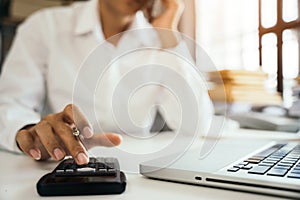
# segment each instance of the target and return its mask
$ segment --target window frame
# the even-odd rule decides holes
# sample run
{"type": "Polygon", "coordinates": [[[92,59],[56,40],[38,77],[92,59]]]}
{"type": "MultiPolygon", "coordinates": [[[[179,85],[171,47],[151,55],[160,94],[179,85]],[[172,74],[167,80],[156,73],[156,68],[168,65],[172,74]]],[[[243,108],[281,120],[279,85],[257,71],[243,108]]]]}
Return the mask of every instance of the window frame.
{"type": "MultiPolygon", "coordinates": [[[[276,0],[277,2],[277,21],[275,25],[271,27],[266,28],[262,26],[262,1],[264,0],[259,0],[259,63],[261,67],[262,65],[262,37],[266,34],[270,33],[274,33],[277,37],[277,91],[281,93],[283,93],[284,82],[283,71],[283,32],[288,29],[300,29],[300,1],[298,4],[298,17],[295,21],[285,22],[283,19],[283,1],[285,0],[276,0]]],[[[299,53],[300,51],[300,41],[298,38],[299,48],[299,53]]],[[[300,68],[300,62],[299,64],[299,70],[300,68]]]]}

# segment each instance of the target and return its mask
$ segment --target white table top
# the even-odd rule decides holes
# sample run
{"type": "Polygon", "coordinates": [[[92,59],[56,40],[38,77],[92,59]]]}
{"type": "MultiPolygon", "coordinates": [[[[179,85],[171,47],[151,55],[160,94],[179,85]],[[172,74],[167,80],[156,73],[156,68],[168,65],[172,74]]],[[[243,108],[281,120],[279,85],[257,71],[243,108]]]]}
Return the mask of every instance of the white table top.
{"type": "MultiPolygon", "coordinates": [[[[136,173],[126,173],[127,179],[127,187],[125,192],[120,195],[96,196],[85,196],[84,199],[128,199],[132,200],[137,199],[170,199],[174,200],[179,199],[203,199],[207,200],[212,199],[242,199],[246,200],[261,199],[281,199],[283,198],[278,198],[247,193],[198,186],[183,184],[161,181],[154,180],[146,178],[136,173]]],[[[2,151],[0,151],[1,164],[0,181],[0,199],[8,200],[27,199],[43,199],[38,194],[36,190],[36,184],[40,177],[54,169],[57,163],[52,161],[42,162],[36,162],[23,155],[18,155],[2,151]]],[[[256,137],[282,139],[296,139],[300,136],[294,136],[296,134],[272,132],[241,130],[232,130],[223,136],[226,137],[240,137],[251,138],[256,137]]],[[[153,141],[148,141],[149,146],[157,142],[163,144],[164,142],[171,134],[169,133],[153,138],[153,141]]],[[[73,196],[71,197],[55,197],[52,199],[83,199],[83,196],[73,196]]],[[[122,144],[123,148],[135,146],[126,140],[127,138],[125,137],[122,144]]]]}

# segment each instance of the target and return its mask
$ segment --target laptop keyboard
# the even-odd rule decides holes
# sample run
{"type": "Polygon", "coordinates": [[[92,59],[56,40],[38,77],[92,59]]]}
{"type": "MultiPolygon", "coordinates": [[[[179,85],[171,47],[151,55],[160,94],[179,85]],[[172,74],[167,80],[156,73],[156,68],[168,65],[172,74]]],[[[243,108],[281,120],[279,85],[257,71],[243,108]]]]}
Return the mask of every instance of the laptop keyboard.
{"type": "Polygon", "coordinates": [[[277,144],[247,159],[242,162],[227,169],[227,171],[232,173],[237,172],[241,170],[245,170],[249,174],[261,175],[283,177],[300,179],[300,144],[296,145],[291,143],[287,143],[285,144],[277,144]]]}

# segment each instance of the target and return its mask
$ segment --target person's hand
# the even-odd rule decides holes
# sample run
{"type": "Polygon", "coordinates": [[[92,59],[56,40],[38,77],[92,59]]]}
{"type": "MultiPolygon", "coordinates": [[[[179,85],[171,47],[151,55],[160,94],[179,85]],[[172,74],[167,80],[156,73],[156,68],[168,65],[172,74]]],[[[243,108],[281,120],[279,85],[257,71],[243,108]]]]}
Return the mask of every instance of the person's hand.
{"type": "Polygon", "coordinates": [[[153,27],[156,28],[160,38],[162,45],[163,48],[170,48],[176,46],[178,43],[178,39],[176,36],[176,34],[178,30],[178,25],[184,9],[184,5],[183,0],[161,0],[163,8],[163,12],[158,16],[155,17],[151,16],[153,6],[151,6],[147,7],[145,13],[153,27]]]}
{"type": "MultiPolygon", "coordinates": [[[[150,17],[150,22],[153,26],[154,27],[160,29],[169,29],[177,31],[179,21],[184,9],[184,4],[182,0],[161,0],[164,10],[159,16],[153,17],[149,13],[150,17]]],[[[153,8],[154,7],[150,7],[148,11],[149,12],[151,13],[153,8]]]]}
{"type": "Polygon", "coordinates": [[[19,131],[16,136],[16,141],[18,145],[23,152],[36,160],[44,160],[52,157],[53,159],[58,161],[63,159],[67,155],[71,155],[75,160],[77,164],[86,164],[90,161],[86,150],[94,146],[115,146],[120,144],[121,138],[118,134],[108,133],[94,134],[90,124],[79,108],[71,104],[66,106],[64,110],[60,113],[47,115],[38,123],[27,127],[19,131]],[[74,136],[72,129],[74,127],[78,128],[81,134],[78,136],[74,136]],[[82,144],[83,139],[85,145],[82,144]]]}

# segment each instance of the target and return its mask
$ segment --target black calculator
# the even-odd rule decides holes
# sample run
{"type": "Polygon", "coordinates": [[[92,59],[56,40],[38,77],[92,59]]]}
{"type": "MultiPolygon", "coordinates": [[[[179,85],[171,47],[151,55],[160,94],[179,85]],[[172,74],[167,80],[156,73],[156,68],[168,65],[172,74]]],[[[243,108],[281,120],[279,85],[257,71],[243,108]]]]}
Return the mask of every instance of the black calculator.
{"type": "Polygon", "coordinates": [[[119,163],[116,158],[108,157],[92,157],[87,165],[77,165],[74,160],[75,159],[70,158],[63,160],[54,170],[54,171],[45,175],[38,181],[37,186],[37,190],[40,196],[56,196],[79,195],[93,195],[116,194],[120,194],[124,192],[126,187],[126,177],[124,173],[120,169],[119,163]]]}

